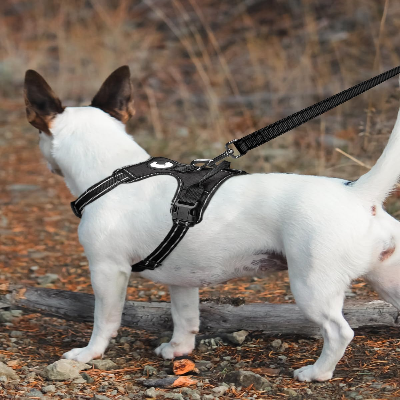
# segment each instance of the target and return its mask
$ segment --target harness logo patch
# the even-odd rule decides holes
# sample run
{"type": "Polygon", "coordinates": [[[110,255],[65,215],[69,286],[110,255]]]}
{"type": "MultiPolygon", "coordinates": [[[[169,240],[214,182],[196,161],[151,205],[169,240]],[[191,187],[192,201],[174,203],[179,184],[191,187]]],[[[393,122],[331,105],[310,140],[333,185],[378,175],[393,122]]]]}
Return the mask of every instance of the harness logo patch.
{"type": "Polygon", "coordinates": [[[173,166],[174,164],[170,162],[166,162],[163,164],[159,164],[157,163],[159,162],[155,161],[150,164],[150,165],[152,168],[161,169],[169,168],[173,166]]]}

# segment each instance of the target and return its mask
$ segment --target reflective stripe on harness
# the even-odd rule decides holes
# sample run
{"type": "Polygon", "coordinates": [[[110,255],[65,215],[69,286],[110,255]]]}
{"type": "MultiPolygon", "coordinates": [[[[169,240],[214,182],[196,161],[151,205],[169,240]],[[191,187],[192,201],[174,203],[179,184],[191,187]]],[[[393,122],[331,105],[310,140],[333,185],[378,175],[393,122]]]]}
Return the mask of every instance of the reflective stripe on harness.
{"type": "Polygon", "coordinates": [[[205,167],[199,168],[195,166],[184,164],[162,157],[155,157],[141,163],[117,169],[112,175],[95,184],[84,192],[78,199],[71,203],[71,208],[77,217],[82,218],[83,208],[121,184],[135,182],[155,176],[168,175],[175,177],[179,184],[171,203],[171,212],[173,223],[172,227],[162,242],[148,257],[132,266],[132,271],[139,272],[146,270],[153,270],[161,265],[162,261],[170,254],[183,238],[190,228],[202,221],[204,212],[216,191],[221,184],[231,177],[246,174],[244,171],[230,169],[230,162],[224,161],[212,168],[205,167]]]}

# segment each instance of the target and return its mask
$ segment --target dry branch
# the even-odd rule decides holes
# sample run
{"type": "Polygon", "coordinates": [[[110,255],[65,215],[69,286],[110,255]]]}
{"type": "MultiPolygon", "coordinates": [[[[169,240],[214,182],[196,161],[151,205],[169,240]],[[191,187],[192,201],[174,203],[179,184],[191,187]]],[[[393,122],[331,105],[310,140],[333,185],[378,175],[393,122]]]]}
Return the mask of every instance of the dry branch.
{"type": "MultiPolygon", "coordinates": [[[[282,304],[260,303],[245,304],[237,306],[229,304],[219,304],[211,302],[200,303],[201,317],[201,332],[220,331],[229,332],[243,329],[250,330],[261,330],[270,335],[283,334],[317,335],[319,331],[318,327],[306,319],[298,307],[294,304],[282,304]]],[[[94,296],[89,294],[43,288],[6,286],[0,292],[0,301],[13,306],[48,315],[75,321],[88,322],[93,322],[94,296]]],[[[400,326],[399,311],[388,303],[381,301],[350,301],[345,303],[343,313],[352,328],[400,326]]],[[[157,302],[150,303],[146,302],[127,301],[123,312],[122,325],[150,331],[163,331],[172,329],[172,321],[169,303],[157,302]]]]}

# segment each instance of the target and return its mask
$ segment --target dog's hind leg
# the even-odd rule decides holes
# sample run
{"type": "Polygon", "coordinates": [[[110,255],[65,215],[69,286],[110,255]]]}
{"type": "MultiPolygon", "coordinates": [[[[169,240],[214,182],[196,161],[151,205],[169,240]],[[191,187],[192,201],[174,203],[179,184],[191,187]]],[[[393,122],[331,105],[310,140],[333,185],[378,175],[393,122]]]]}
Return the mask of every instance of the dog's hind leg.
{"type": "Polygon", "coordinates": [[[342,310],[344,297],[345,283],[339,284],[336,282],[330,282],[329,276],[323,277],[322,275],[320,281],[304,276],[296,276],[291,283],[291,287],[298,306],[305,314],[308,318],[320,326],[324,341],[322,352],[318,360],[312,365],[305,366],[299,369],[294,372],[294,377],[301,381],[323,381],[331,379],[336,365],[343,355],[347,346],[353,338],[354,333],[342,315],[342,310]]]}
{"type": "Polygon", "coordinates": [[[195,336],[198,332],[199,328],[199,295],[198,288],[193,288],[177,286],[171,286],[169,287],[171,298],[171,312],[174,325],[174,329],[172,338],[170,342],[161,344],[155,351],[159,355],[166,359],[171,359],[178,356],[186,355],[192,352],[195,346],[195,336]]]}
{"type": "Polygon", "coordinates": [[[378,293],[382,299],[390,303],[395,307],[400,310],[400,260],[393,259],[389,259],[382,262],[368,273],[365,277],[371,284],[378,293]]]}
{"type": "Polygon", "coordinates": [[[126,290],[131,270],[129,263],[125,268],[106,264],[90,264],[91,276],[91,281],[95,296],[95,303],[94,324],[91,338],[87,347],[81,348],[76,348],[64,354],[63,358],[71,359],[82,362],[87,362],[93,359],[102,357],[108,345],[111,338],[116,336],[119,328],[126,295],[126,290]]]}

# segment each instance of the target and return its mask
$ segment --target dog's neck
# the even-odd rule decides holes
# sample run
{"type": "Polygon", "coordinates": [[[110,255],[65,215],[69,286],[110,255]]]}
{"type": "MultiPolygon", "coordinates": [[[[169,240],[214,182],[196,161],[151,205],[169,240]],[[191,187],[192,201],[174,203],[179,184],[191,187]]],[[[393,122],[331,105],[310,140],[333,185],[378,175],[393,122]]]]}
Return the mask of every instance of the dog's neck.
{"type": "Polygon", "coordinates": [[[144,161],[151,156],[142,148],[126,133],[124,125],[100,110],[91,107],[79,108],[68,107],[55,121],[53,145],[52,153],[56,162],[60,168],[66,183],[73,195],[78,196],[91,186],[110,175],[115,170],[121,167],[138,163],[144,161]]]}

